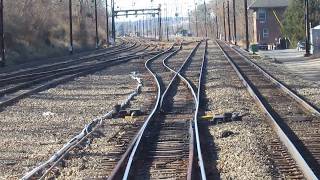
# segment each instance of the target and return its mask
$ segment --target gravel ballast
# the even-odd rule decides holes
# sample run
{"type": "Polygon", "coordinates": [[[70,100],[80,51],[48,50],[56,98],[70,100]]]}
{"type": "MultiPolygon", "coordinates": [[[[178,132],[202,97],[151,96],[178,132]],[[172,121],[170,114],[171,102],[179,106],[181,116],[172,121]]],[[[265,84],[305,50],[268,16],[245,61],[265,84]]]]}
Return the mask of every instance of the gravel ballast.
{"type": "MultiPolygon", "coordinates": [[[[97,73],[83,77],[77,78],[76,80],[36,94],[21,100],[12,106],[6,108],[1,112],[0,123],[2,128],[0,147],[0,179],[14,179],[21,178],[23,174],[30,170],[37,165],[45,161],[59,149],[69,140],[77,134],[83,129],[84,125],[90,122],[95,118],[111,110],[115,104],[120,103],[136,88],[137,82],[130,77],[130,72],[135,71],[139,75],[141,69],[144,69],[144,60],[134,60],[129,63],[112,67],[97,73]]],[[[108,127],[108,135],[110,135],[118,129],[108,127]]],[[[143,103],[144,97],[140,97],[136,103],[143,103]]]]}
{"type": "Polygon", "coordinates": [[[268,144],[277,137],[265,119],[262,113],[237,76],[235,72],[229,64],[221,51],[215,43],[210,41],[208,48],[208,58],[206,82],[206,96],[208,100],[207,109],[209,114],[222,114],[228,112],[237,112],[244,115],[243,120],[217,124],[210,126],[209,130],[212,136],[217,155],[216,160],[218,175],[223,179],[272,179],[278,177],[276,170],[272,164],[271,155],[271,150],[268,144]],[[224,137],[225,132],[231,132],[230,136],[224,137]]]}
{"type": "MultiPolygon", "coordinates": [[[[273,76],[290,87],[290,88],[296,92],[301,96],[303,96],[306,100],[320,108],[320,77],[317,81],[315,80],[308,79],[300,75],[303,72],[297,73],[294,72],[299,71],[299,68],[298,63],[294,69],[293,65],[294,63],[288,64],[290,63],[282,63],[271,58],[265,57],[256,56],[252,56],[247,53],[245,54],[252,58],[249,58],[255,62],[273,76]]],[[[305,73],[306,75],[310,72],[306,71],[305,73]]]]}
{"type": "MultiPolygon", "coordinates": [[[[90,179],[95,178],[102,179],[108,177],[115,166],[110,167],[109,164],[110,164],[108,156],[109,153],[112,154],[118,151],[117,146],[116,148],[114,142],[128,131],[132,130],[131,128],[136,125],[137,121],[142,122],[145,120],[146,116],[145,115],[127,119],[123,118],[115,118],[105,121],[103,126],[98,129],[99,134],[103,135],[95,139],[90,146],[77,153],[72,155],[66,162],[66,167],[59,170],[59,175],[55,177],[58,179],[90,179]]],[[[150,75],[144,68],[144,61],[142,61],[136,64],[137,67],[142,68],[137,72],[143,83],[144,84],[141,90],[141,93],[134,98],[130,103],[129,107],[125,109],[139,109],[145,112],[149,113],[155,102],[156,94],[157,92],[150,75]]],[[[133,69],[130,65],[127,70],[133,69]]],[[[123,142],[123,147],[128,142],[123,142]]]]}

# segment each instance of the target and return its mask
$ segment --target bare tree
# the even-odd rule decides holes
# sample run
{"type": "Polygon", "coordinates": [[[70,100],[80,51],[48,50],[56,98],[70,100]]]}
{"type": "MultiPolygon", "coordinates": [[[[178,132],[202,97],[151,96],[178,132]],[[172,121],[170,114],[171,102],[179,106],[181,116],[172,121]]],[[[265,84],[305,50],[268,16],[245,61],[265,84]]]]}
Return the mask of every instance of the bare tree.
{"type": "MultiPolygon", "coordinates": [[[[17,1],[5,0],[4,2],[5,40],[7,56],[8,60],[13,62],[18,60],[25,61],[28,59],[66,53],[68,52],[69,39],[68,35],[69,29],[69,21],[68,0],[21,0],[17,1]]],[[[91,0],[73,0],[73,18],[74,27],[73,32],[75,37],[74,40],[75,48],[79,50],[86,48],[94,48],[95,37],[94,30],[94,5],[91,0]]],[[[101,37],[105,37],[105,0],[98,0],[98,6],[99,34],[101,37]]]]}

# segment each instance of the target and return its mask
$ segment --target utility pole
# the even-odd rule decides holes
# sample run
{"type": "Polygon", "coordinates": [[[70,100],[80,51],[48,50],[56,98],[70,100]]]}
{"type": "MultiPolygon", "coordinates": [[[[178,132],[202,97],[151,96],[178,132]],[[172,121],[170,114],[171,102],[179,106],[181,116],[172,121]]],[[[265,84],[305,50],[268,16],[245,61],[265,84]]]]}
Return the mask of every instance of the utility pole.
{"type": "Polygon", "coordinates": [[[145,37],[145,16],[143,13],[142,27],[142,36],[145,37]]]}
{"type": "Polygon", "coordinates": [[[161,8],[161,4],[159,4],[159,11],[158,9],[159,13],[158,11],[159,15],[158,13],[159,23],[159,41],[163,40],[162,39],[162,21],[161,8]]]}
{"type": "Polygon", "coordinates": [[[219,1],[216,0],[216,15],[215,19],[216,23],[216,37],[218,40],[219,36],[219,32],[218,19],[218,12],[217,14],[218,10],[218,3],[217,2],[219,1]]]}
{"type": "Polygon", "coordinates": [[[106,41],[108,48],[110,44],[109,41],[109,21],[108,6],[108,0],[104,0],[106,1],[106,34],[107,36],[106,41]]]}
{"type": "Polygon", "coordinates": [[[231,28],[230,24],[231,26],[230,19],[230,5],[229,0],[227,1],[227,5],[228,19],[228,40],[230,43],[231,39],[231,28]]]}
{"type": "Polygon", "coordinates": [[[188,8],[188,24],[189,32],[191,32],[191,26],[190,21],[191,23],[190,16],[190,10],[188,8]]]}
{"type": "Polygon", "coordinates": [[[142,32],[141,27],[141,21],[139,18],[137,21],[137,28],[138,26],[137,31],[137,35],[138,37],[141,36],[142,33],[140,32],[142,32]]]}
{"type": "Polygon", "coordinates": [[[195,3],[195,13],[196,27],[196,32],[197,38],[199,36],[198,31],[198,24],[197,11],[197,3],[195,3]]]}
{"type": "MultiPolygon", "coordinates": [[[[73,28],[72,23],[73,25],[72,18],[72,0],[69,0],[69,29],[70,33],[69,31],[70,40],[70,44],[69,51],[71,55],[73,52],[73,28]]],[[[2,3],[3,0],[1,0],[2,3]]]]}
{"type": "Polygon", "coordinates": [[[309,14],[309,0],[305,0],[305,21],[306,37],[306,51],[305,56],[307,56],[305,57],[310,56],[310,29],[309,14]]]}
{"type": "Polygon", "coordinates": [[[168,19],[167,4],[166,6],[166,13],[165,11],[166,15],[166,31],[167,41],[169,41],[169,29],[168,22],[169,24],[168,19]]]}
{"type": "Polygon", "coordinates": [[[138,34],[137,33],[137,25],[138,24],[134,23],[134,35],[138,34]]]}
{"type": "Polygon", "coordinates": [[[152,31],[153,31],[154,38],[156,41],[157,37],[157,22],[154,14],[152,18],[152,23],[151,27],[153,27],[152,31]]]}
{"type": "Polygon", "coordinates": [[[112,36],[114,43],[116,39],[115,24],[115,15],[114,4],[114,0],[111,0],[112,15],[112,36]]]}
{"type": "Polygon", "coordinates": [[[248,11],[247,7],[248,8],[247,4],[247,0],[244,0],[245,17],[245,22],[246,36],[246,50],[249,51],[249,44],[250,46],[249,39],[248,24],[248,11]]]}
{"type": "Polygon", "coordinates": [[[146,37],[150,36],[149,35],[149,26],[150,28],[148,20],[148,15],[146,18],[146,37]]]}
{"type": "Polygon", "coordinates": [[[98,21],[97,17],[98,19],[97,12],[97,4],[96,0],[94,0],[95,8],[95,23],[96,37],[96,48],[97,50],[99,46],[99,42],[98,29],[98,21]]]}
{"type": "Polygon", "coordinates": [[[233,9],[234,23],[234,42],[236,46],[237,44],[237,36],[236,21],[236,9],[235,0],[233,0],[233,9]]]}
{"type": "Polygon", "coordinates": [[[224,37],[225,41],[227,41],[227,37],[226,28],[225,17],[226,19],[225,14],[225,2],[223,2],[223,17],[224,31],[224,37]]]}
{"type": "Polygon", "coordinates": [[[154,30],[155,40],[157,39],[157,21],[155,13],[153,19],[154,30]]]}
{"type": "Polygon", "coordinates": [[[204,5],[205,11],[204,9],[205,13],[204,11],[205,17],[205,36],[206,38],[208,34],[207,31],[207,12],[206,1],[204,0],[204,5]]]}
{"type": "Polygon", "coordinates": [[[4,67],[6,63],[5,62],[5,54],[4,39],[4,17],[3,8],[4,10],[3,4],[3,0],[1,0],[0,5],[1,6],[0,9],[0,28],[1,44],[1,56],[0,67],[4,67]]]}

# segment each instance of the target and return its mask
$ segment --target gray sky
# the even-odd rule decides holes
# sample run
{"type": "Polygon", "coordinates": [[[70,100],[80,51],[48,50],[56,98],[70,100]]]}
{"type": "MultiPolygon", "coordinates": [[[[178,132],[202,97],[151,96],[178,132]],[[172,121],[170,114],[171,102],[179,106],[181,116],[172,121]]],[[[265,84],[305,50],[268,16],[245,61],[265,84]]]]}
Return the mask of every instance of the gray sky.
{"type": "MultiPolygon", "coordinates": [[[[121,9],[130,9],[147,8],[158,7],[159,4],[163,5],[162,6],[162,11],[163,9],[162,15],[165,16],[164,8],[167,6],[167,10],[168,16],[174,16],[176,12],[179,13],[180,18],[182,16],[186,17],[188,12],[188,9],[193,10],[194,8],[194,4],[195,2],[199,3],[203,3],[203,0],[153,0],[153,2],[150,1],[152,0],[115,0],[115,4],[116,10],[118,6],[120,10],[121,9]]],[[[137,18],[131,17],[129,18],[133,20],[137,18]]],[[[121,18],[123,20],[127,18],[121,18]]]]}

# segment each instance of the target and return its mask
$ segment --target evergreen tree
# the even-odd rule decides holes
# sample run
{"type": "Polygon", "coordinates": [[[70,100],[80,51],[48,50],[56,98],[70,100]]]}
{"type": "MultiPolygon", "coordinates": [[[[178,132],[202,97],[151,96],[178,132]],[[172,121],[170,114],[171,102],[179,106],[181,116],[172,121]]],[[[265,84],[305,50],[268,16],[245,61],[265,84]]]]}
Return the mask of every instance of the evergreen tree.
{"type": "MultiPolygon", "coordinates": [[[[289,5],[284,15],[284,19],[283,23],[284,27],[282,30],[283,35],[290,38],[292,45],[296,45],[299,40],[305,40],[305,29],[304,0],[290,0],[289,5]]],[[[310,14],[309,14],[311,26],[312,27],[319,25],[320,11],[320,4],[319,0],[309,0],[309,10],[310,14]]]]}

